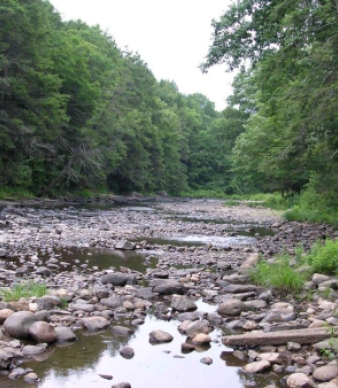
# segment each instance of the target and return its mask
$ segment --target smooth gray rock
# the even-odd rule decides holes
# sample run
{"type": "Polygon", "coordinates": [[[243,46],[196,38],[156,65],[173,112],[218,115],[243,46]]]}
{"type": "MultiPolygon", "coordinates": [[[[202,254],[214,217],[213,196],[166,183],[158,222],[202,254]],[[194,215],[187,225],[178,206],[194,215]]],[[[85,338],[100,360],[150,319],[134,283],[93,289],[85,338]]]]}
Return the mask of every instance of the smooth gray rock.
{"type": "Polygon", "coordinates": [[[127,240],[120,240],[122,241],[118,241],[115,245],[115,249],[128,250],[133,250],[135,247],[135,243],[132,242],[127,240]]]}
{"type": "Polygon", "coordinates": [[[27,345],[23,347],[22,352],[24,356],[36,355],[37,354],[41,353],[46,350],[47,346],[47,343],[41,343],[37,345],[27,345]]]}
{"type": "Polygon", "coordinates": [[[131,387],[130,383],[126,382],[121,382],[116,384],[115,384],[110,388],[131,388],[131,387]]]}
{"type": "Polygon", "coordinates": [[[133,285],[138,283],[137,280],[137,275],[135,274],[129,274],[120,272],[117,272],[113,273],[109,273],[100,277],[100,279],[103,284],[111,284],[114,286],[118,286],[122,287],[126,285],[127,284],[133,285]]]}
{"type": "Polygon", "coordinates": [[[258,361],[245,365],[243,369],[248,373],[249,373],[253,374],[262,372],[266,370],[270,369],[271,365],[267,360],[260,360],[262,361],[258,361]]]}
{"type": "Polygon", "coordinates": [[[245,310],[245,306],[244,302],[241,301],[236,299],[230,299],[226,301],[225,301],[219,305],[217,309],[217,313],[222,316],[227,316],[231,317],[233,316],[237,316],[241,314],[241,312],[245,310]]]}
{"type": "Polygon", "coordinates": [[[170,306],[175,310],[182,312],[191,311],[193,311],[197,309],[196,305],[189,297],[180,295],[173,295],[172,297],[170,306]]]}
{"type": "Polygon", "coordinates": [[[303,373],[293,373],[287,377],[286,382],[286,386],[290,388],[313,388],[316,386],[313,382],[310,378],[310,377],[303,373]]]}
{"type": "Polygon", "coordinates": [[[106,318],[102,317],[87,317],[85,318],[81,318],[80,321],[83,326],[89,331],[97,331],[106,329],[110,324],[108,320],[106,318]]]}
{"type": "Polygon", "coordinates": [[[3,369],[7,369],[11,364],[14,357],[14,356],[11,352],[4,349],[0,349],[0,368],[3,369]]]}
{"type": "Polygon", "coordinates": [[[205,334],[209,334],[213,329],[210,325],[208,320],[203,319],[191,322],[185,330],[186,335],[191,338],[195,337],[196,335],[201,333],[205,334]]]}
{"type": "Polygon", "coordinates": [[[173,340],[173,336],[170,334],[161,330],[156,330],[149,333],[149,341],[152,343],[168,343],[172,341],[173,340]]]}
{"type": "Polygon", "coordinates": [[[133,358],[135,353],[134,354],[134,350],[130,347],[125,347],[121,349],[120,350],[119,352],[120,354],[123,358],[129,359],[133,358]]]}
{"type": "Polygon", "coordinates": [[[153,292],[162,295],[163,295],[184,294],[186,290],[184,286],[179,282],[176,280],[172,279],[164,280],[157,280],[152,281],[150,285],[153,286],[153,292]]]}
{"type": "Polygon", "coordinates": [[[124,336],[128,336],[133,334],[134,332],[134,330],[124,326],[122,326],[117,325],[112,327],[112,332],[117,335],[124,336]]]}
{"type": "Polygon", "coordinates": [[[116,295],[110,297],[101,299],[100,302],[102,304],[112,309],[115,309],[122,306],[123,304],[122,296],[116,295]]]}
{"type": "Polygon", "coordinates": [[[212,358],[209,357],[205,357],[201,359],[200,362],[206,365],[211,365],[213,362],[212,358]]]}
{"type": "Polygon", "coordinates": [[[77,340],[77,337],[73,330],[68,327],[64,326],[57,326],[56,328],[55,326],[55,331],[57,338],[57,342],[71,342],[77,340]]]}
{"type": "Polygon", "coordinates": [[[313,378],[318,381],[325,382],[327,382],[338,377],[338,365],[336,364],[329,364],[324,366],[323,366],[316,369],[313,373],[313,378]]]}
{"type": "Polygon", "coordinates": [[[4,326],[6,333],[15,338],[25,339],[29,337],[29,329],[32,324],[37,321],[36,317],[33,313],[26,311],[19,311],[15,312],[6,319],[4,323],[4,326]]]}

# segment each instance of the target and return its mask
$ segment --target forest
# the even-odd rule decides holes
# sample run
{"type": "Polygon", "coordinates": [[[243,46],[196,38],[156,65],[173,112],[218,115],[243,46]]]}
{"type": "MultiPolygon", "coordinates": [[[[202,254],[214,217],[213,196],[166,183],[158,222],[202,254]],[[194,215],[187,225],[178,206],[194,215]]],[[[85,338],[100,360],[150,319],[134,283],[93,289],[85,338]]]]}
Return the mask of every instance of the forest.
{"type": "Polygon", "coordinates": [[[201,94],[181,94],[174,82],[166,80],[157,81],[139,54],[120,49],[114,39],[97,26],[90,26],[81,21],[65,21],[47,0],[2,0],[0,6],[0,188],[31,193],[36,196],[51,196],[63,193],[109,192],[124,193],[135,191],[143,193],[167,192],[173,196],[202,191],[220,195],[263,193],[279,193],[285,198],[298,198],[299,206],[317,210],[337,208],[338,168],[338,36],[337,32],[338,4],[336,0],[238,0],[217,20],[213,20],[213,41],[200,70],[205,71],[216,64],[227,63],[229,71],[237,71],[227,108],[220,113],[207,97],[201,94]]]}

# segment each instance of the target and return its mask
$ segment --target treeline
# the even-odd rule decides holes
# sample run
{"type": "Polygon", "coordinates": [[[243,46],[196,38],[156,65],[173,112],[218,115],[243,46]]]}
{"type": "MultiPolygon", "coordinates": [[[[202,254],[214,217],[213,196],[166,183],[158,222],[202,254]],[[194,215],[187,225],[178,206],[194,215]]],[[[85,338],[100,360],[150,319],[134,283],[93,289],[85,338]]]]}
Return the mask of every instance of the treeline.
{"type": "Polygon", "coordinates": [[[205,70],[218,63],[227,63],[230,71],[238,68],[239,72],[234,83],[234,94],[230,99],[231,106],[248,117],[242,123],[245,129],[236,139],[232,157],[232,169],[238,189],[252,191],[278,191],[285,194],[301,193],[301,205],[309,208],[338,210],[338,58],[338,2],[334,0],[240,0],[232,5],[225,14],[213,22],[214,31],[212,44],[206,62],[202,67],[205,70]]]}
{"type": "Polygon", "coordinates": [[[47,0],[2,0],[0,6],[0,186],[26,190],[38,195],[48,195],[65,191],[100,190],[154,192],[162,189],[172,194],[201,188],[225,190],[230,181],[231,150],[235,139],[241,130],[240,110],[229,108],[221,113],[216,111],[213,103],[201,94],[185,95],[181,94],[174,83],[163,80],[158,82],[138,54],[120,50],[113,39],[98,27],[91,27],[81,21],[62,21],[60,16],[47,0]]]}

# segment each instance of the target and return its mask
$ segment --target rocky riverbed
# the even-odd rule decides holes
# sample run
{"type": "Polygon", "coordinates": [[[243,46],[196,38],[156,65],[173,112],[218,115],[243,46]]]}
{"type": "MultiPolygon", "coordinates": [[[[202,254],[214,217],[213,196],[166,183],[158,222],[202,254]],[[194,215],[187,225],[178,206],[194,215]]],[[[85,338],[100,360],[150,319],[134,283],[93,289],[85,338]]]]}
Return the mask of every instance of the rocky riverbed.
{"type": "Polygon", "coordinates": [[[0,301],[0,386],[21,388],[28,382],[42,388],[79,384],[85,388],[95,381],[104,386],[126,387],[200,387],[204,386],[223,387],[231,381],[231,387],[306,387],[333,388],[338,386],[338,365],[336,359],[337,296],[338,280],[321,274],[315,274],[302,294],[281,296],[273,290],[262,289],[250,283],[248,273],[260,255],[267,260],[273,260],[276,254],[286,251],[291,255],[300,244],[306,250],[317,240],[336,237],[335,231],[327,226],[284,222],[278,213],[267,209],[242,206],[226,207],[222,201],[208,200],[142,202],[142,198],[134,198],[122,206],[110,203],[32,205],[4,204],[0,214],[0,288],[6,292],[12,290],[15,284],[29,282],[47,285],[48,295],[22,299],[16,302],[0,301]],[[58,380],[55,363],[73,370],[58,380]],[[76,368],[85,376],[81,381],[76,368]]]}

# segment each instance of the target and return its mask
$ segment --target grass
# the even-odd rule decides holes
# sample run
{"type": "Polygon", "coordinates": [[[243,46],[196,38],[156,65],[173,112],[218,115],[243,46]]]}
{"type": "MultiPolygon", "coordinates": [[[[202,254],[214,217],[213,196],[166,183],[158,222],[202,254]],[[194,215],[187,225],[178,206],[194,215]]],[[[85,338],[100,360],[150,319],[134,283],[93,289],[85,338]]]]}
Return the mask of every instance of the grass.
{"type": "Polygon", "coordinates": [[[336,229],[338,229],[338,215],[331,212],[320,211],[303,209],[297,206],[296,205],[293,209],[289,210],[284,214],[284,218],[290,221],[308,222],[313,223],[323,223],[331,225],[336,229]]]}
{"type": "Polygon", "coordinates": [[[290,293],[299,293],[303,289],[304,283],[307,277],[307,274],[297,272],[294,268],[290,266],[289,257],[285,255],[278,257],[275,263],[267,263],[266,261],[260,260],[254,270],[251,271],[250,276],[252,282],[257,285],[269,288],[273,287],[282,295],[286,295],[290,293]]]}
{"type": "Polygon", "coordinates": [[[31,281],[27,282],[23,282],[19,284],[15,284],[12,288],[4,288],[0,290],[0,295],[6,303],[7,302],[17,301],[22,298],[26,298],[34,296],[37,297],[41,297],[47,294],[47,286],[44,284],[38,284],[31,281]]]}
{"type": "Polygon", "coordinates": [[[15,200],[32,199],[36,197],[32,193],[27,190],[23,189],[15,189],[7,187],[1,187],[0,190],[0,200],[15,200]]]}
{"type": "Polygon", "coordinates": [[[321,242],[316,242],[311,248],[310,253],[306,257],[308,263],[311,267],[314,272],[326,274],[331,275],[338,275],[338,241],[327,239],[324,244],[321,242]]]}

